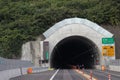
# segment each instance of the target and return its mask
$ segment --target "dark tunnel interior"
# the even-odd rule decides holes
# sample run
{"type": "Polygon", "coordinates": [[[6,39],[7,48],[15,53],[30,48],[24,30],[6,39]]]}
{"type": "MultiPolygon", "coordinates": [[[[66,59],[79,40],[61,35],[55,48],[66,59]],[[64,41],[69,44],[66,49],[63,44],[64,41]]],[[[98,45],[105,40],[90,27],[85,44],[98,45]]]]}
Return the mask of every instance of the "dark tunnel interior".
{"type": "Polygon", "coordinates": [[[96,64],[99,64],[98,55],[98,50],[95,44],[90,40],[84,37],[78,36],[70,36],[72,37],[68,37],[59,42],[54,48],[52,53],[51,56],[51,61],[50,63],[52,68],[59,69],[57,68],[64,69],[70,69],[72,65],[73,66],[79,66],[79,68],[85,68],[89,69],[94,68],[95,63],[96,64]]]}

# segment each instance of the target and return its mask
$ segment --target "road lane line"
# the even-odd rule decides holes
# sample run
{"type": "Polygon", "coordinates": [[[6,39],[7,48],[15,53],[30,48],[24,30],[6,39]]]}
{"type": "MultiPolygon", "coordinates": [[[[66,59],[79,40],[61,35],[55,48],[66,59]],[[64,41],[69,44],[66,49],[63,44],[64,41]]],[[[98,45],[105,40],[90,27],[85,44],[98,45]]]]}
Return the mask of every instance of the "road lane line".
{"type": "Polygon", "coordinates": [[[53,79],[58,72],[60,70],[58,69],[53,75],[50,79],[50,80],[54,80],[53,79]]]}

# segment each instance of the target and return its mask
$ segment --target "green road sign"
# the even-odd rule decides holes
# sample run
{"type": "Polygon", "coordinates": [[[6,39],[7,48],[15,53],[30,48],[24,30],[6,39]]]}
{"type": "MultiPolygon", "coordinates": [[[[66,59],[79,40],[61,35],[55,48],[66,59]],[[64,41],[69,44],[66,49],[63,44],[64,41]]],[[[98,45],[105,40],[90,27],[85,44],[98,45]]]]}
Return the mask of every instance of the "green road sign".
{"type": "Polygon", "coordinates": [[[102,44],[114,44],[114,38],[102,38],[102,44]]]}
{"type": "Polygon", "coordinates": [[[50,53],[46,52],[46,60],[50,59],[49,58],[49,54],[50,53]]]}

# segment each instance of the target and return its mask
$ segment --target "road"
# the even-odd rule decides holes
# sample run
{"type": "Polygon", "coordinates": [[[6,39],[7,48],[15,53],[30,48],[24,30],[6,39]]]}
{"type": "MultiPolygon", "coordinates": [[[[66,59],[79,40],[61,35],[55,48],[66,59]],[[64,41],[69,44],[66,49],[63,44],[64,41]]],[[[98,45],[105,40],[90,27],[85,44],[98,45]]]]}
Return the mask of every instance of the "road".
{"type": "Polygon", "coordinates": [[[91,71],[92,71],[92,73],[93,77],[97,78],[99,80],[109,80],[108,76],[109,74],[111,78],[109,79],[112,80],[120,80],[120,72],[108,71],[107,70],[105,71],[97,70],[96,69],[92,70],[85,70],[85,73],[90,74],[91,71]]]}
{"type": "Polygon", "coordinates": [[[52,70],[54,71],[48,71],[37,73],[33,74],[35,73],[31,74],[27,74],[22,76],[20,76],[13,78],[9,79],[12,80],[50,80],[51,76],[55,73],[56,70],[52,70]]]}
{"type": "MultiPolygon", "coordinates": [[[[67,70],[63,69],[65,70],[56,70],[41,72],[42,73],[29,74],[21,76],[16,77],[9,80],[89,80],[87,78],[83,76],[85,74],[89,74],[89,76],[91,71],[91,70],[84,70],[85,73],[82,75],[82,74],[79,73],[74,70],[70,69],[72,70],[68,69],[70,70],[66,69],[67,70]]],[[[110,80],[120,80],[120,73],[118,72],[106,71],[94,70],[96,69],[92,70],[92,72],[94,74],[92,74],[94,78],[96,78],[98,80],[109,80],[108,78],[108,74],[112,75],[111,76],[111,79],[110,80]]],[[[90,80],[90,76],[88,77],[90,80]]]]}
{"type": "Polygon", "coordinates": [[[30,74],[17,77],[9,79],[12,80],[86,80],[86,78],[85,78],[78,73],[74,70],[55,70],[51,71],[47,71],[39,73],[34,74],[30,74]]]}
{"type": "Polygon", "coordinates": [[[59,71],[53,79],[54,80],[86,80],[86,78],[82,76],[74,70],[59,70],[59,71]]]}

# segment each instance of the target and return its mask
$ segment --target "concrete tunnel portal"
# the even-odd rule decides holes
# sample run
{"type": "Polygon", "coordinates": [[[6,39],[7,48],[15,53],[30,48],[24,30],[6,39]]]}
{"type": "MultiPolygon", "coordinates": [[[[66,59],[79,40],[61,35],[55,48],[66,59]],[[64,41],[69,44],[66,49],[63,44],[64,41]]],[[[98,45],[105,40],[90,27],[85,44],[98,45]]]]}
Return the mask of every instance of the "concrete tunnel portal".
{"type": "Polygon", "coordinates": [[[84,37],[80,36],[71,36],[69,37],[68,37],[60,41],[54,48],[51,55],[51,63],[50,61],[51,67],[58,69],[58,68],[65,69],[70,69],[70,65],[78,66],[76,65],[78,65],[82,68],[84,64],[84,68],[94,68],[94,65],[99,63],[99,59],[98,56],[99,52],[96,45],[90,40],[84,37]]]}
{"type": "Polygon", "coordinates": [[[69,18],[64,20],[63,20],[57,23],[44,32],[43,35],[45,38],[44,42],[45,41],[49,43],[49,58],[48,65],[49,67],[59,69],[57,68],[66,69],[71,68],[71,66],[75,66],[80,65],[78,66],[84,65],[84,68],[91,69],[91,68],[95,68],[96,65],[104,65],[105,63],[105,59],[103,58],[102,51],[102,46],[103,46],[102,42],[102,38],[108,37],[112,37],[114,35],[108,31],[95,23],[90,21],[86,19],[78,18],[69,18]]]}
{"type": "Polygon", "coordinates": [[[26,43],[22,46],[22,56],[21,60],[27,60],[33,62],[35,66],[45,66],[58,69],[59,68],[63,69],[67,69],[71,67],[72,64],[73,66],[80,65],[84,64],[84,68],[94,68],[94,66],[99,68],[99,66],[104,65],[106,65],[106,61],[107,62],[111,59],[115,59],[115,55],[109,58],[108,60],[106,56],[103,56],[103,47],[101,47],[106,45],[103,45],[102,40],[104,38],[112,38],[113,36],[113,34],[108,31],[101,26],[97,25],[96,23],[92,22],[89,20],[81,18],[77,18],[77,17],[75,18],[71,18],[65,19],[55,24],[47,30],[39,37],[37,41],[34,41],[26,43]]]}

